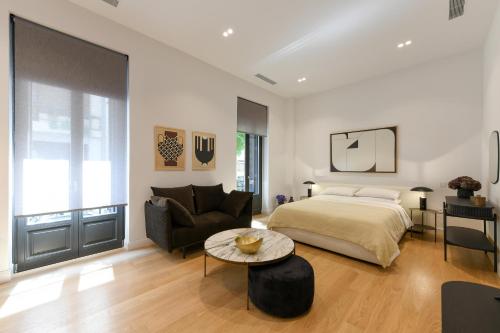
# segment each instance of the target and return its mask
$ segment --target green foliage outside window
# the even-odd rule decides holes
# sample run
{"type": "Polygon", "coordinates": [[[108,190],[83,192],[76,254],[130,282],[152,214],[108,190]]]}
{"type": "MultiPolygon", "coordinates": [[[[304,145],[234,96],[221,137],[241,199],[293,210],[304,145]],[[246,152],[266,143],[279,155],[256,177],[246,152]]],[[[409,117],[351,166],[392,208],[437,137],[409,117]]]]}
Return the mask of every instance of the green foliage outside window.
{"type": "Polygon", "coordinates": [[[237,135],[237,140],[236,151],[238,157],[245,149],[245,134],[243,133],[238,132],[237,135]]]}

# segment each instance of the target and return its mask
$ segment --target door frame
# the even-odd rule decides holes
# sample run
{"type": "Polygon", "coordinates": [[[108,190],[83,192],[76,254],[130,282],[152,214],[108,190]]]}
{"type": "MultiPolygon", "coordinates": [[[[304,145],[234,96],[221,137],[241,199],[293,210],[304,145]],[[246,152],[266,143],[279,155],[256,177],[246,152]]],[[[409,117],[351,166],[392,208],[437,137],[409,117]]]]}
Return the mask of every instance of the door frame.
{"type": "MultiPolygon", "coordinates": [[[[254,215],[261,214],[262,210],[263,195],[262,191],[263,187],[263,183],[262,179],[263,175],[263,141],[264,137],[257,135],[253,135],[258,141],[257,145],[258,149],[258,171],[259,175],[258,180],[258,195],[253,194],[252,212],[254,215]]],[[[249,192],[250,188],[249,182],[250,178],[250,138],[250,134],[245,133],[245,191],[249,192]]]]}

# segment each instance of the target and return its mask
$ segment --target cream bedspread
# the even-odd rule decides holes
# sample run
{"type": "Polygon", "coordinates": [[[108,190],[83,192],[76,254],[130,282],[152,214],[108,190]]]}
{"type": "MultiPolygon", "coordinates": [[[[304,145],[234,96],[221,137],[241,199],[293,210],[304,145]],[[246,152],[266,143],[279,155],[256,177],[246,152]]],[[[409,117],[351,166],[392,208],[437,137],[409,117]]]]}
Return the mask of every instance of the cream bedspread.
{"type": "Polygon", "coordinates": [[[402,207],[396,204],[365,200],[361,198],[340,198],[336,196],[320,196],[279,206],[269,218],[268,228],[272,229],[277,227],[294,228],[332,237],[358,244],[375,255],[383,267],[388,267],[392,261],[399,253],[398,243],[405,230],[412,224],[408,216],[402,207]]]}

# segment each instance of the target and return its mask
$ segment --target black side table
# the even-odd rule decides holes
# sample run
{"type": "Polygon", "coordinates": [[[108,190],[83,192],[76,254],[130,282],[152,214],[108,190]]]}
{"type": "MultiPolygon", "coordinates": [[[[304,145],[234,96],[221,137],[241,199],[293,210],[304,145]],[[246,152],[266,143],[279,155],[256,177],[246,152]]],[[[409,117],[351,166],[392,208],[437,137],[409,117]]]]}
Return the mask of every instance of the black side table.
{"type": "Polygon", "coordinates": [[[413,223],[413,211],[421,211],[421,224],[414,224],[410,229],[411,233],[411,237],[413,237],[413,233],[423,233],[425,229],[430,230],[434,230],[434,241],[436,242],[437,238],[436,234],[437,230],[437,214],[441,212],[436,210],[430,209],[423,210],[419,208],[410,208],[410,216],[413,223]],[[429,213],[434,215],[434,227],[429,225],[425,225],[424,221],[426,220],[424,218],[426,213],[429,213]]]}
{"type": "Polygon", "coordinates": [[[443,283],[441,290],[442,306],[442,333],[449,333],[459,332],[466,333],[474,333],[479,332],[483,333],[496,332],[500,332],[500,300],[496,299],[500,296],[500,289],[473,283],[457,281],[443,283]]]}
{"type": "Polygon", "coordinates": [[[497,217],[494,211],[494,207],[491,203],[487,203],[482,207],[474,206],[469,199],[463,199],[451,196],[447,196],[446,201],[443,205],[444,242],[444,260],[447,261],[447,245],[451,245],[484,251],[485,253],[492,252],[494,257],[494,271],[497,272],[497,217]],[[452,226],[447,226],[447,219],[448,216],[477,220],[483,220],[483,232],[471,228],[452,226]],[[490,241],[486,234],[486,222],[492,222],[494,231],[493,242],[490,241]]]}

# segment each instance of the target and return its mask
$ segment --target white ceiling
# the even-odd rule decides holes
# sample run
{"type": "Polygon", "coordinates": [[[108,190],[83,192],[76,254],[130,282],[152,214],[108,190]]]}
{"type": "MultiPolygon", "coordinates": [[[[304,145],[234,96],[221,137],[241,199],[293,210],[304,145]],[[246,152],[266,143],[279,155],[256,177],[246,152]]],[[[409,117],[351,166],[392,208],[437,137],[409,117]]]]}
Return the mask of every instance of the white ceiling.
{"type": "Polygon", "coordinates": [[[441,57],[464,52],[482,46],[489,29],[498,0],[466,0],[465,15],[452,21],[448,21],[449,0],[121,0],[117,9],[99,0],[69,0],[83,7],[185,52],[210,64],[285,97],[298,97],[344,85],[441,57]],[[279,83],[274,87],[254,77],[255,73],[261,73],[279,83]],[[399,50],[396,44],[410,39],[414,43],[410,46],[399,50]],[[229,38],[224,38],[221,33],[230,27],[236,32],[229,38]],[[307,77],[307,82],[297,83],[299,77],[307,77]]]}

